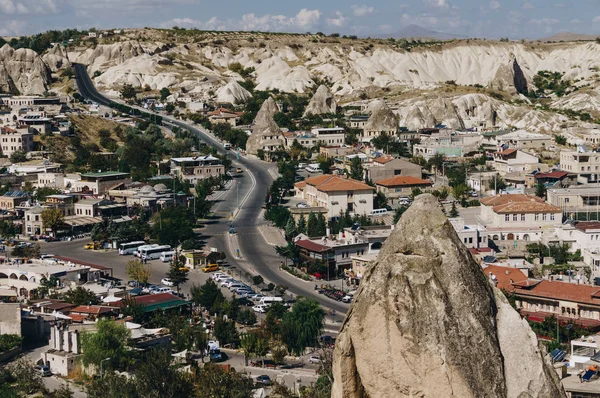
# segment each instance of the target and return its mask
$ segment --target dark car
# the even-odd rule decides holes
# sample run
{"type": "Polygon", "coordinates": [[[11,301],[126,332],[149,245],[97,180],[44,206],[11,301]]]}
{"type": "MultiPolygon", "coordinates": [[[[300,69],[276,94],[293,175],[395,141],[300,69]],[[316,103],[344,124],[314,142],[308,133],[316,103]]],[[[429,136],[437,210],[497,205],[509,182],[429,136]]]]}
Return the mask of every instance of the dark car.
{"type": "Polygon", "coordinates": [[[267,375],[261,375],[256,377],[255,383],[258,384],[267,386],[271,385],[271,380],[269,376],[267,375]]]}
{"type": "Polygon", "coordinates": [[[255,304],[253,301],[246,298],[239,298],[234,300],[241,306],[246,306],[251,307],[255,305],[255,304]]]}
{"type": "Polygon", "coordinates": [[[221,352],[218,350],[211,350],[209,355],[210,357],[210,361],[213,362],[222,362],[227,360],[227,356],[226,354],[221,352]]]}

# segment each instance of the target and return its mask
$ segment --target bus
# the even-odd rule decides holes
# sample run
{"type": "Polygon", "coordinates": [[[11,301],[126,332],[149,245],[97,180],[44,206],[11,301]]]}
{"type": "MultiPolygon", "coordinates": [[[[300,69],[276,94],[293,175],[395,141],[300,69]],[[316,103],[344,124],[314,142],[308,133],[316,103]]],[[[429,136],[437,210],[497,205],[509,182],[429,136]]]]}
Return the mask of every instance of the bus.
{"type": "Polygon", "coordinates": [[[133,254],[136,256],[140,258],[141,258],[141,251],[145,249],[157,247],[160,245],[156,244],[150,244],[148,245],[143,245],[138,247],[136,252],[133,254]]]}
{"type": "Polygon", "coordinates": [[[171,247],[168,245],[161,246],[157,245],[155,247],[147,248],[140,250],[140,258],[144,260],[150,260],[159,259],[162,253],[165,252],[171,251],[171,247]]]}
{"type": "Polygon", "coordinates": [[[130,255],[136,253],[139,246],[145,245],[145,241],[133,241],[135,242],[121,243],[119,246],[119,255],[130,255]]]}

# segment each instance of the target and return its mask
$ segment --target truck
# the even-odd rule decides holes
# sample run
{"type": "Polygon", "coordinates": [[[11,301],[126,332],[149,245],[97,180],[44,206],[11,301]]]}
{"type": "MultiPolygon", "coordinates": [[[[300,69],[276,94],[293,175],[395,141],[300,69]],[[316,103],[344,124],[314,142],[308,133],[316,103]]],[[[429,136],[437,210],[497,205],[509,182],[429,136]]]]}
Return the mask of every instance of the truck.
{"type": "Polygon", "coordinates": [[[231,144],[227,142],[226,141],[223,145],[225,150],[230,150],[231,148],[231,144]]]}

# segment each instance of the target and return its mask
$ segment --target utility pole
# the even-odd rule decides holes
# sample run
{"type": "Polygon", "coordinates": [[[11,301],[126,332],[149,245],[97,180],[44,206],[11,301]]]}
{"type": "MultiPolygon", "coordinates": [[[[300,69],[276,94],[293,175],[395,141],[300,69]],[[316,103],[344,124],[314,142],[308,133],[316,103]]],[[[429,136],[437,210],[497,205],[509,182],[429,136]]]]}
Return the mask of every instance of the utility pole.
{"type": "Polygon", "coordinates": [[[237,209],[239,210],[240,205],[239,202],[239,184],[236,184],[237,198],[237,209]]]}

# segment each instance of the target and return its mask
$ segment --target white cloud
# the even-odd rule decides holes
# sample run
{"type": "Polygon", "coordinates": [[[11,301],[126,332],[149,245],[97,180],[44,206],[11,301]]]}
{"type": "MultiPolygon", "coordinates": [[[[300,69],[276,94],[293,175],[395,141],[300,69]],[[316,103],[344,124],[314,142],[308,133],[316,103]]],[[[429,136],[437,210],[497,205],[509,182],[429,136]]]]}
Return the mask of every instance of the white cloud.
{"type": "Polygon", "coordinates": [[[15,2],[12,0],[0,0],[0,13],[11,15],[16,14],[27,14],[29,11],[25,5],[19,2],[15,2]]]}
{"type": "Polygon", "coordinates": [[[449,8],[450,6],[447,0],[425,0],[425,3],[433,7],[442,8],[449,8]]]}
{"type": "Polygon", "coordinates": [[[0,27],[0,36],[19,36],[25,33],[25,28],[28,24],[24,21],[20,20],[12,20],[2,24],[0,27]]]}
{"type": "Polygon", "coordinates": [[[580,24],[581,22],[581,20],[577,19],[573,19],[569,22],[572,24],[580,24]]]}
{"type": "Polygon", "coordinates": [[[594,18],[593,18],[592,22],[600,22],[600,15],[598,16],[597,16],[594,18]]]}
{"type": "Polygon", "coordinates": [[[354,5],[350,8],[352,8],[354,16],[359,17],[363,17],[374,13],[375,10],[374,7],[369,6],[365,5],[354,5]]]}
{"type": "Polygon", "coordinates": [[[492,10],[495,10],[500,8],[501,6],[500,2],[496,0],[492,0],[489,5],[492,10]]]}
{"type": "Polygon", "coordinates": [[[327,24],[332,26],[341,27],[345,25],[347,20],[347,19],[340,11],[336,11],[335,13],[335,17],[327,18],[327,24]]]}
{"type": "Polygon", "coordinates": [[[529,23],[539,25],[550,25],[559,24],[560,22],[559,20],[551,18],[543,18],[539,19],[531,19],[530,18],[529,23]]]}
{"type": "Polygon", "coordinates": [[[523,4],[523,9],[534,9],[535,7],[531,2],[527,1],[523,4]]]}
{"type": "Polygon", "coordinates": [[[313,27],[318,24],[322,13],[318,10],[311,10],[303,9],[293,17],[289,17],[282,15],[275,15],[267,14],[260,16],[253,13],[243,15],[240,19],[232,19],[222,20],[216,17],[213,17],[206,21],[202,21],[189,18],[177,18],[161,23],[160,26],[167,28],[174,26],[197,28],[207,30],[231,30],[254,31],[285,31],[289,30],[304,31],[313,27]]]}

